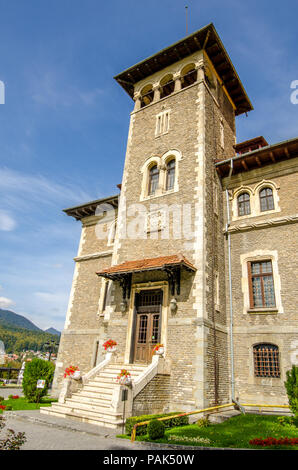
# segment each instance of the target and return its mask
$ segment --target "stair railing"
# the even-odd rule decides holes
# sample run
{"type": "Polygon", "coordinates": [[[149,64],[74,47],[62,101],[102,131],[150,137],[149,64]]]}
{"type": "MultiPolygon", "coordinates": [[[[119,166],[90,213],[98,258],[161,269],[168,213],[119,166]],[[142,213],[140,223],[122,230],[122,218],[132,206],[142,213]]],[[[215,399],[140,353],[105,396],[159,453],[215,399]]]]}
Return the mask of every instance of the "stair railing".
{"type": "Polygon", "coordinates": [[[95,376],[104,368],[110,363],[113,353],[111,352],[107,352],[105,356],[105,359],[88,372],[82,376],[82,380],[83,384],[85,384],[91,379],[95,376]]]}

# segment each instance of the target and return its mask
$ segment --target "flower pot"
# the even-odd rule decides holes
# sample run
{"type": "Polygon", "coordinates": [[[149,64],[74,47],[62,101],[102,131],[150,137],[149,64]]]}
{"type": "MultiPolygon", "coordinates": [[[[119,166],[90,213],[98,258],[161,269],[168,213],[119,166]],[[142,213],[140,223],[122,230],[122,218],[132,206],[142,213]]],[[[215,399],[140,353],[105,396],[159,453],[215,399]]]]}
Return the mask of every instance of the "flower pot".
{"type": "Polygon", "coordinates": [[[162,355],[164,352],[164,347],[160,347],[159,349],[155,351],[155,354],[160,355],[162,355]]]}
{"type": "Polygon", "coordinates": [[[108,353],[114,353],[117,349],[117,347],[115,346],[113,346],[106,349],[107,354],[108,353]]]}
{"type": "Polygon", "coordinates": [[[78,370],[74,372],[72,376],[73,379],[75,380],[79,380],[81,377],[81,372],[78,370]]]}
{"type": "Polygon", "coordinates": [[[129,376],[122,376],[121,378],[120,376],[119,383],[121,385],[130,385],[131,383],[131,377],[129,376]]]}

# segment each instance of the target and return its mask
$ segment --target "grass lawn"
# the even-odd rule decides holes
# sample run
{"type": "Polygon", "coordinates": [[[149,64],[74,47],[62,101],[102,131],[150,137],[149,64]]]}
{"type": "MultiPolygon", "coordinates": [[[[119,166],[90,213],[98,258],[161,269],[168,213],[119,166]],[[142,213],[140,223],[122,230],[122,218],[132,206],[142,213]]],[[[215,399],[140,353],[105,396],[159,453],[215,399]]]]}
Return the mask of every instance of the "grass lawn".
{"type": "MultiPolygon", "coordinates": [[[[220,424],[211,424],[206,427],[200,427],[195,424],[181,427],[171,428],[166,430],[164,438],[151,442],[155,442],[196,446],[213,447],[239,448],[262,449],[279,449],[298,450],[298,445],[292,446],[270,446],[266,447],[249,445],[250,439],[271,437],[279,439],[287,437],[290,438],[298,438],[298,428],[290,425],[282,426],[278,421],[277,416],[246,414],[235,416],[220,424]]],[[[136,440],[150,442],[149,436],[137,436],[136,440]]],[[[130,436],[121,435],[122,438],[130,438],[130,436]]]]}
{"type": "MultiPolygon", "coordinates": [[[[25,397],[21,397],[17,399],[7,399],[2,401],[1,404],[6,406],[7,405],[11,405],[12,409],[11,411],[14,410],[33,410],[38,409],[45,406],[50,406],[52,402],[57,401],[56,399],[53,399],[49,397],[44,397],[42,398],[40,403],[39,404],[33,403],[29,403],[27,399],[25,397]]],[[[0,409],[0,413],[1,415],[4,411],[0,409]]]]}

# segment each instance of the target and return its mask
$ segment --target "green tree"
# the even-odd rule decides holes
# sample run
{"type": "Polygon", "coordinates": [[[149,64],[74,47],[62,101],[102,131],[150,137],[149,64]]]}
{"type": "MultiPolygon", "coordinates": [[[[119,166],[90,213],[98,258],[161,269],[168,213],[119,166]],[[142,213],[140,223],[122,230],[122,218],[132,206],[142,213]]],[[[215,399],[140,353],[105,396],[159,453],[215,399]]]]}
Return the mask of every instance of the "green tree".
{"type": "Polygon", "coordinates": [[[298,418],[298,366],[293,365],[291,369],[288,371],[286,373],[287,380],[284,383],[287,392],[289,404],[291,410],[295,416],[295,418],[298,418]]]}
{"type": "Polygon", "coordinates": [[[27,363],[25,367],[22,386],[25,397],[31,402],[38,403],[40,400],[40,398],[46,395],[50,384],[52,382],[54,374],[55,366],[52,362],[36,358],[27,363]],[[42,389],[37,387],[37,380],[45,380],[45,387],[42,389]]]}

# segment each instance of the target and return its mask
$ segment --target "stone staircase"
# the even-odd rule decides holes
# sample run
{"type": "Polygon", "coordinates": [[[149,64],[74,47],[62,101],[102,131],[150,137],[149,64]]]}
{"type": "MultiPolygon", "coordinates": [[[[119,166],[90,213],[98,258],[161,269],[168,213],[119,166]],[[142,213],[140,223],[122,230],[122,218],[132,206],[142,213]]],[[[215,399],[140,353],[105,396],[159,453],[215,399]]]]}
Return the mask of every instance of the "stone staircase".
{"type": "Polygon", "coordinates": [[[131,374],[133,384],[146,369],[147,365],[127,364],[109,364],[85,384],[81,390],[72,394],[71,398],[66,398],[64,403],[53,403],[51,407],[41,407],[40,412],[45,414],[78,420],[89,423],[110,428],[118,429],[122,426],[123,420],[123,415],[119,407],[115,409],[112,402],[116,391],[116,396],[120,387],[117,381],[117,376],[122,368],[126,368],[131,374]]]}

